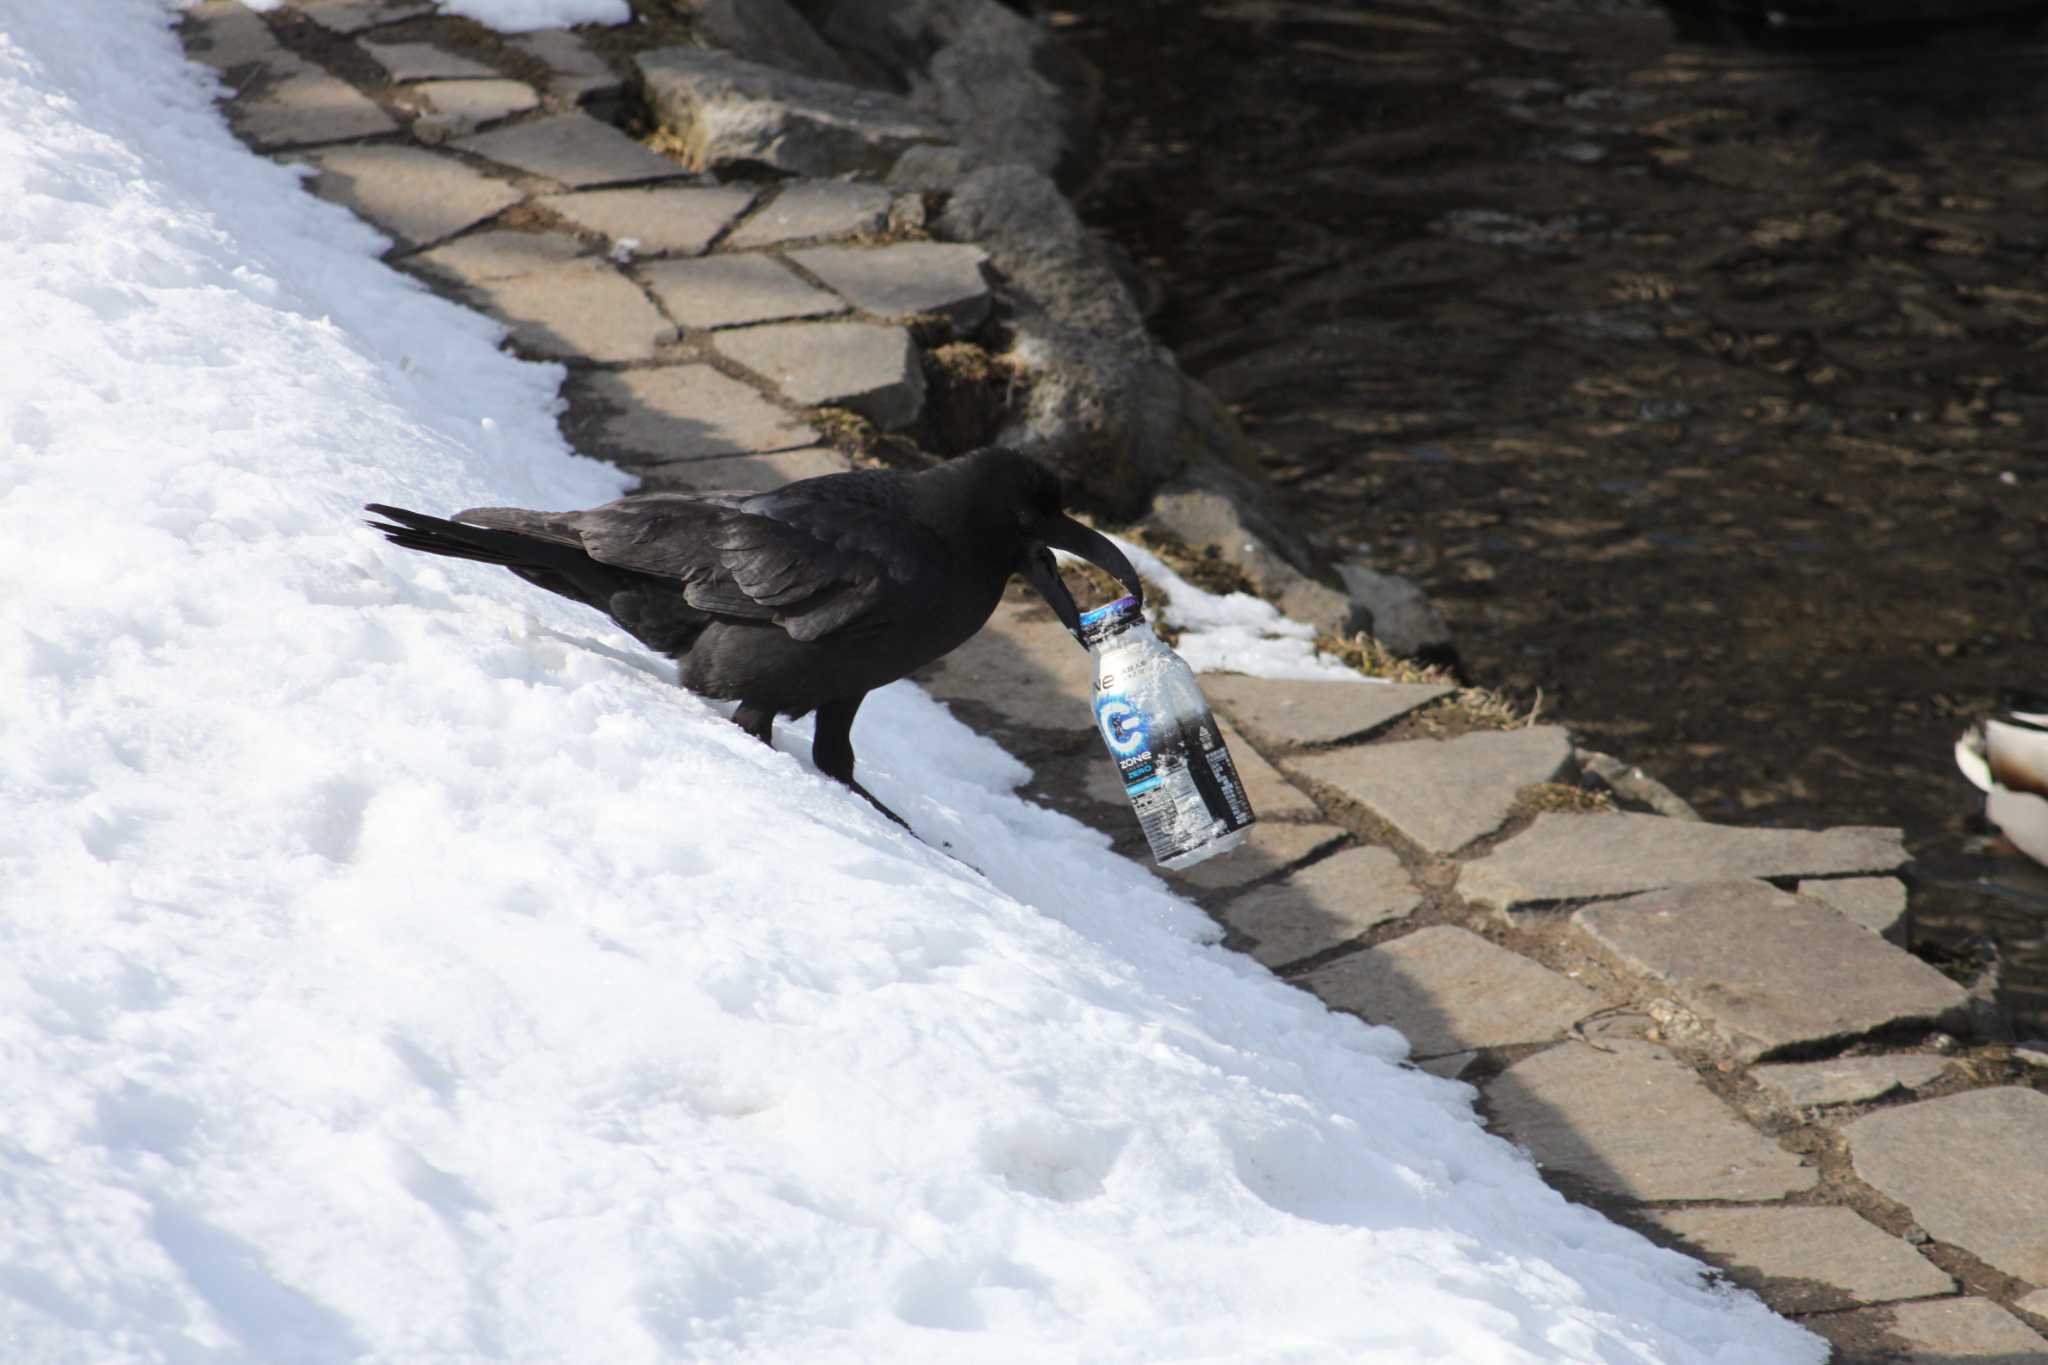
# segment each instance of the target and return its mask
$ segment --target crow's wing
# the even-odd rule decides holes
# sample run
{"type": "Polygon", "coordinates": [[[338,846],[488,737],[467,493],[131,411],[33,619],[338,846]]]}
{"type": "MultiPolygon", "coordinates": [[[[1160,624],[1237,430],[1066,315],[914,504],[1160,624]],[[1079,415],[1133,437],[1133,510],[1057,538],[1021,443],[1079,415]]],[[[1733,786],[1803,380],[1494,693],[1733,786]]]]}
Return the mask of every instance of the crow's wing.
{"type": "Polygon", "coordinates": [[[576,530],[591,558],[616,566],[680,580],[689,605],[718,615],[775,622],[798,640],[812,640],[839,629],[891,616],[884,606],[899,591],[907,604],[921,600],[944,575],[947,555],[937,536],[911,518],[901,476],[885,471],[861,471],[799,482],[777,491],[746,498],[659,494],[630,498],[576,515],[576,530]]]}

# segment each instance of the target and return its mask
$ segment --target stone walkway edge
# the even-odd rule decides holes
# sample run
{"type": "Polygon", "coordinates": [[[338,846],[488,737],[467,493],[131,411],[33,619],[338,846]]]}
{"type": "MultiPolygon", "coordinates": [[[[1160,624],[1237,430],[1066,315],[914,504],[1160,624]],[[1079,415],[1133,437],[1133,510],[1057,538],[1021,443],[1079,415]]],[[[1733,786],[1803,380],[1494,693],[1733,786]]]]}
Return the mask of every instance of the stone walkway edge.
{"type": "MultiPolygon", "coordinates": [[[[1911,898],[1897,829],[1750,830],[1701,822],[1671,794],[1553,724],[1505,726],[1441,686],[1204,676],[1261,822],[1239,852],[1167,878],[1207,909],[1234,947],[1337,1008],[1403,1031],[1421,1068],[1475,1085],[1490,1127],[1526,1148],[1561,1191],[1709,1263],[1835,1343],[1839,1360],[2048,1361],[2048,1054],[1972,1037],[1978,1014],[1965,990],[1893,941],[1911,898]]],[[[390,263],[499,319],[515,352],[568,365],[566,429],[579,448],[633,469],[652,488],[758,488],[853,466],[819,424],[851,421],[914,445],[961,422],[954,368],[988,361],[981,343],[1038,305],[972,240],[945,240],[930,191],[970,172],[980,144],[934,108],[854,83],[842,55],[795,16],[775,51],[627,47],[598,29],[501,37],[403,0],[300,0],[261,16],[233,0],[203,0],[185,13],[187,51],[222,75],[230,123],[255,149],[307,167],[309,190],[349,207],[391,237],[390,263]],[[594,113],[635,88],[667,121],[661,136],[640,142],[594,113]]],[[[1089,727],[1089,663],[1043,605],[1013,590],[981,635],[919,676],[926,688],[1033,767],[1025,794],[1081,819],[1142,860],[1143,842],[1089,727]]]]}

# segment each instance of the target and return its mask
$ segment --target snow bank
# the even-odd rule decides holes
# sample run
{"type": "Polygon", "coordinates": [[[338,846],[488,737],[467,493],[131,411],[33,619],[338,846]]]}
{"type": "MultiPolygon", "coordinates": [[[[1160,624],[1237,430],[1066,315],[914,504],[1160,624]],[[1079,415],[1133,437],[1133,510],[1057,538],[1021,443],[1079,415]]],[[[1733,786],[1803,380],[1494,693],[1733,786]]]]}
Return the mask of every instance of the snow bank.
{"type": "Polygon", "coordinates": [[[0,298],[13,345],[0,374],[0,735],[0,1339],[8,1362],[649,1361],[1819,1361],[1821,1347],[1747,1298],[1702,1288],[1694,1266],[1565,1203],[1471,1118],[1469,1090],[1399,1066],[1400,1038],[1336,1015],[1205,940],[1205,920],[1082,828],[1011,797],[1023,769],[907,685],[877,696],[857,728],[867,781],[985,877],[897,830],[794,758],[751,742],[607,624],[499,573],[395,551],[357,523],[358,503],[585,505],[617,494],[621,476],[563,450],[552,420],[559,371],[499,354],[496,328],[376,265],[377,236],[229,138],[154,0],[15,6],[0,52],[0,298]]]}

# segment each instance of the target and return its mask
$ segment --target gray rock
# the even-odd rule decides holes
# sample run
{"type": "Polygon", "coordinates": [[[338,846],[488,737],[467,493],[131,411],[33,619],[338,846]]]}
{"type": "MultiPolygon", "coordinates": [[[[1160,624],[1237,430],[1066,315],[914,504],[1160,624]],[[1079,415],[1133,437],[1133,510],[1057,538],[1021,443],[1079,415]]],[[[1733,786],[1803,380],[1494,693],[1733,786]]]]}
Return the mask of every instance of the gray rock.
{"type": "Polygon", "coordinates": [[[1466,899],[1505,910],[1522,905],[1585,897],[1618,895],[1673,885],[1742,877],[1786,877],[1891,871],[1909,861],[1898,830],[1874,827],[1845,827],[1823,831],[1755,829],[1674,820],[1638,813],[1591,814],[1545,813],[1530,828],[1462,870],[1457,889],[1466,899]]]}
{"type": "Polygon", "coordinates": [[[1279,749],[1328,744],[1351,739],[1383,726],[1455,690],[1447,686],[1432,685],[1277,680],[1207,672],[1199,680],[1207,698],[1261,744],[1279,749]]]}
{"type": "Polygon", "coordinates": [[[683,140],[690,163],[701,170],[736,164],[765,165],[794,176],[829,177],[849,172],[881,175],[912,145],[947,141],[945,129],[896,96],[799,76],[708,49],[668,48],[640,54],[635,60],[660,121],[683,140]]]}
{"type": "Polygon", "coordinates": [[[1422,899],[1394,853],[1382,848],[1353,848],[1344,850],[1270,884],[1245,892],[1222,909],[1228,927],[1256,941],[1250,955],[1263,964],[1275,969],[1350,942],[1373,927],[1409,915],[1422,899]]]}
{"type": "Polygon", "coordinates": [[[2022,1365],[2048,1365],[2048,1342],[1998,1305],[1980,1296],[1899,1304],[1887,1310],[1886,1335],[1904,1341],[1913,1353],[1901,1365],[2022,1365]]]}
{"type": "Polygon", "coordinates": [[[237,0],[200,0],[183,11],[184,41],[189,56],[225,75],[239,74],[277,61],[292,67],[300,64],[285,52],[261,17],[237,0]]]}
{"type": "Polygon", "coordinates": [[[782,319],[824,316],[848,311],[843,301],[796,276],[786,265],[770,256],[722,254],[708,257],[659,261],[645,265],[640,272],[667,313],[685,328],[708,329],[782,319]]]}
{"type": "Polygon", "coordinates": [[[1908,1055],[1847,1057],[1817,1062],[1754,1066],[1748,1074],[1776,1104],[1793,1109],[1869,1101],[1927,1085],[1950,1065],[1948,1059],[1936,1056],[1908,1055]]]}
{"type": "Polygon", "coordinates": [[[716,335],[717,350],[775,385],[791,401],[802,406],[831,405],[846,408],[866,417],[884,430],[898,430],[915,422],[923,406],[924,384],[920,361],[908,332],[904,328],[856,322],[780,323],[716,335]]]}
{"type": "Polygon", "coordinates": [[[644,489],[697,492],[740,491],[752,492],[767,491],[798,480],[848,471],[852,466],[846,457],[828,447],[809,446],[794,450],[751,455],[666,463],[643,471],[644,489]]]}
{"type": "Polygon", "coordinates": [[[978,165],[1022,162],[1047,175],[1082,158],[1089,141],[1087,81],[1083,69],[1044,28],[994,0],[815,0],[806,6],[825,37],[845,52],[861,73],[877,84],[907,89],[913,102],[941,117],[978,165]]]}
{"type": "Polygon", "coordinates": [[[2048,1093],[2008,1085],[1880,1110],[1843,1127],[1857,1174],[1885,1195],[1905,1205],[1917,1222],[1936,1238],[1959,1246],[2005,1273],[2038,1285],[2048,1283],[2048,1164],[2041,1159],[2048,1146],[2048,1093]]]}
{"type": "Polygon", "coordinates": [[[314,193],[350,208],[406,246],[427,245],[469,227],[520,201],[522,195],[509,184],[482,174],[453,157],[406,146],[371,145],[333,148],[308,155],[307,159],[319,172],[310,183],[314,193]]]}
{"type": "Polygon", "coordinates": [[[1377,571],[1362,562],[1342,562],[1336,567],[1352,605],[1366,617],[1358,626],[1396,654],[1408,657],[1451,648],[1454,642],[1449,626],[1417,585],[1402,577],[1377,571]]]}
{"type": "Polygon", "coordinates": [[[602,440],[626,463],[656,465],[743,453],[760,454],[812,446],[817,436],[808,426],[761,397],[756,391],[702,363],[592,374],[587,381],[588,398],[610,412],[601,429],[602,440]]]}
{"type": "Polygon", "coordinates": [[[1572,915],[1572,929],[1634,971],[1664,985],[1677,1000],[1702,1018],[1742,1061],[1753,1061],[1797,1046],[1852,1038],[1894,1025],[1937,1022],[1958,1014],[1966,1006],[1964,989],[1914,956],[1870,934],[1839,913],[1753,880],[1731,880],[1670,888],[1584,907],[1572,915]]]}
{"type": "Polygon", "coordinates": [[[609,126],[585,115],[572,113],[547,117],[468,137],[453,144],[464,151],[577,189],[622,182],[678,177],[686,173],[683,168],[609,126]]]}
{"type": "Polygon", "coordinates": [[[399,126],[375,102],[326,72],[294,58],[280,58],[266,63],[265,70],[272,78],[261,85],[256,93],[231,105],[231,120],[243,139],[260,148],[270,149],[345,141],[393,131],[399,126]]]}
{"type": "Polygon", "coordinates": [[[1607,791],[1621,809],[1651,813],[1670,818],[1696,821],[1701,818],[1695,809],[1664,784],[1651,777],[1640,768],[1603,753],[1577,747],[1573,758],[1583,776],[1592,779],[1595,789],[1607,791]]]}
{"type": "Polygon", "coordinates": [[[2014,1308],[2048,1320],[2048,1289],[2040,1289],[2021,1296],[2014,1300],[2014,1308]]]}
{"type": "Polygon", "coordinates": [[[500,230],[464,237],[410,259],[414,264],[463,287],[478,305],[510,324],[513,342],[524,352],[552,358],[620,362],[650,359],[658,346],[673,338],[674,329],[637,287],[603,259],[584,256],[579,242],[561,235],[500,230]]]}
{"type": "Polygon", "coordinates": [[[1321,820],[1321,812],[1316,803],[1291,783],[1242,735],[1226,720],[1218,718],[1218,728],[1230,753],[1245,794],[1259,820],[1321,820]]]}
{"type": "Polygon", "coordinates": [[[1560,726],[1536,726],[1507,731],[1475,731],[1452,739],[1364,745],[1298,756],[1283,762],[1285,771],[1328,785],[1365,807],[1429,853],[1450,853],[1499,828],[1513,811],[1522,788],[1557,778],[1570,761],[1570,738],[1560,726]]]}
{"type": "Polygon", "coordinates": [[[1904,883],[1893,877],[1849,877],[1803,880],[1797,883],[1797,894],[1826,904],[1875,933],[1884,935],[1905,917],[1908,906],[1908,893],[1904,883]]]}
{"type": "Polygon", "coordinates": [[[682,0],[681,7],[689,17],[693,33],[705,46],[768,66],[825,80],[844,82],[854,79],[846,62],[822,39],[801,13],[783,0],[682,0]]]}
{"type": "Polygon", "coordinates": [[[1259,594],[1276,603],[1285,615],[1344,636],[1364,626],[1347,596],[1303,573],[1296,563],[1306,562],[1308,552],[1299,545],[1287,546],[1288,535],[1250,511],[1240,489],[1234,496],[1216,488],[1187,486],[1159,491],[1141,525],[1147,529],[1165,532],[1192,546],[1214,547],[1223,560],[1243,570],[1259,594]]]}
{"type": "Polygon", "coordinates": [[[886,226],[891,194],[880,187],[841,181],[810,181],[787,185],[736,229],[727,244],[736,248],[771,246],[793,241],[843,237],[878,232],[886,226]]]}
{"type": "Polygon", "coordinates": [[[789,257],[866,313],[888,319],[935,313],[946,316],[960,333],[970,332],[988,317],[991,306],[990,289],[980,270],[987,254],[972,245],[929,242],[912,242],[873,247],[824,246],[791,252],[789,257]]]}
{"type": "Polygon", "coordinates": [[[1601,998],[1565,977],[1462,928],[1433,925],[1374,948],[1356,953],[1304,974],[1298,982],[1333,1008],[1356,1013],[1373,1023],[1390,1025],[1406,1035],[1416,1056],[1427,1057],[1469,1049],[1546,1042],[1560,1037],[1579,1019],[1601,1007],[1601,998]]]}
{"type": "Polygon", "coordinates": [[[1680,1200],[1753,1202],[1773,1200],[1815,1186],[1819,1173],[1736,1117],[1689,1069],[1655,1044],[1613,1038],[1600,1049],[1575,1043],[1556,1047],[1513,1064],[1483,1088],[1494,1127],[1528,1149],[1546,1171],[1570,1176],[1618,1197],[1641,1202],[1680,1200]]]}
{"type": "Polygon", "coordinates": [[[1260,822],[1251,826],[1244,843],[1233,851],[1179,871],[1159,870],[1167,880],[1207,892],[1240,888],[1327,851],[1345,837],[1343,829],[1327,824],[1274,823],[1260,822]]]}
{"type": "Polygon", "coordinates": [[[539,98],[531,86],[508,79],[485,80],[434,80],[412,87],[407,95],[421,107],[412,124],[413,135],[423,142],[438,144],[469,134],[481,126],[538,108],[539,98]]]}
{"type": "Polygon", "coordinates": [[[624,88],[624,82],[576,35],[566,30],[550,29],[509,37],[507,43],[547,66],[552,74],[547,85],[550,94],[571,103],[624,88]]]}
{"type": "Polygon", "coordinates": [[[1681,1239],[1689,1250],[1728,1272],[1737,1283],[1758,1292],[1780,1313],[1824,1311],[1953,1292],[1955,1281],[1902,1241],[1881,1231],[1845,1207],[1771,1207],[1763,1208],[1705,1208],[1645,1213],[1650,1222],[1681,1239]]]}
{"type": "Polygon", "coordinates": [[[585,230],[596,232],[617,243],[632,242],[635,253],[647,255],[700,255],[751,203],[755,192],[741,188],[678,186],[658,186],[641,188],[598,190],[545,196],[537,202],[585,230]]]}
{"type": "Polygon", "coordinates": [[[912,147],[905,151],[885,177],[889,184],[917,191],[948,192],[974,168],[973,161],[964,149],[952,144],[925,144],[912,147]]]}
{"type": "Polygon", "coordinates": [[[293,7],[322,28],[339,35],[348,36],[382,26],[430,14],[435,6],[422,0],[297,0],[293,7]]]}
{"type": "Polygon", "coordinates": [[[461,80],[496,78],[501,74],[492,67],[425,42],[381,42],[365,39],[357,45],[383,68],[391,81],[400,83],[441,79],[461,80]]]}

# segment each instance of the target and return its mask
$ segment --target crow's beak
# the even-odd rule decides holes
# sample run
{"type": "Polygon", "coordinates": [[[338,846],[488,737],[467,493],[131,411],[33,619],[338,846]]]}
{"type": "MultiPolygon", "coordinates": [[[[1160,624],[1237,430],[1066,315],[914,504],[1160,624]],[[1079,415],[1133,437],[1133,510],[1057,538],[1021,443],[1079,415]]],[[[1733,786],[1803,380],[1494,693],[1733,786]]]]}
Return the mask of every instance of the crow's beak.
{"type": "Polygon", "coordinates": [[[1026,547],[1019,569],[1071,633],[1079,635],[1079,611],[1059,575],[1050,549],[1061,549],[1082,558],[1116,577],[1142,604],[1144,592],[1136,570],[1115,544],[1099,533],[1062,514],[1032,529],[1035,537],[1026,547]]]}

